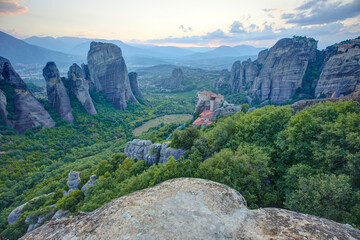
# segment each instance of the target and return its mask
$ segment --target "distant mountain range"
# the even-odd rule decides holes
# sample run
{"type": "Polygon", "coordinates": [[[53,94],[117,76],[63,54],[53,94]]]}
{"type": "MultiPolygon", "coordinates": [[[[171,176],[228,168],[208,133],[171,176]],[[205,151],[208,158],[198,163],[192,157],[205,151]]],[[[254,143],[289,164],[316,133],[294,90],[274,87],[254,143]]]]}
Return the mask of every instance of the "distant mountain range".
{"type": "Polygon", "coordinates": [[[48,61],[54,61],[59,65],[66,64],[70,66],[73,62],[81,63],[86,61],[87,54],[91,41],[96,41],[112,43],[120,47],[130,69],[131,68],[143,67],[161,64],[172,64],[213,69],[231,68],[231,63],[235,60],[243,60],[250,57],[253,58],[257,56],[258,52],[264,49],[246,45],[241,45],[233,47],[223,46],[216,48],[201,47],[197,48],[185,48],[170,46],[129,45],[119,40],[95,39],[72,37],[60,37],[56,38],[50,37],[38,37],[34,36],[21,40],[15,38],[5,33],[0,32],[0,55],[7,58],[15,64],[33,64],[35,63],[44,65],[48,61]]]}

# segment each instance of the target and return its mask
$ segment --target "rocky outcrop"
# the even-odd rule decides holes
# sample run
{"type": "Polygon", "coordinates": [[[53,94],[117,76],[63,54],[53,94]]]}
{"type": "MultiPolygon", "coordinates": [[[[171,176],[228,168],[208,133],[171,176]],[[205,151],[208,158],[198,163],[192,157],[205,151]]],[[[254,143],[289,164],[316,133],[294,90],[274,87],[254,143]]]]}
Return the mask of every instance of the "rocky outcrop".
{"type": "Polygon", "coordinates": [[[172,156],[177,160],[184,154],[185,154],[186,151],[182,149],[176,149],[169,146],[171,142],[170,141],[162,144],[161,147],[160,154],[159,163],[163,163],[163,164],[167,162],[168,157],[172,156]]]}
{"type": "Polygon", "coordinates": [[[27,230],[27,234],[28,233],[32,231],[42,224],[47,220],[51,218],[55,213],[56,207],[57,206],[53,205],[48,207],[51,209],[45,213],[40,215],[32,214],[28,215],[26,219],[25,218],[25,223],[29,225],[27,230]]]}
{"type": "Polygon", "coordinates": [[[87,80],[89,87],[89,91],[95,91],[95,84],[91,79],[89,70],[88,65],[83,63],[81,66],[81,68],[82,68],[85,80],[87,80]]]}
{"type": "MultiPolygon", "coordinates": [[[[5,125],[10,126],[12,125],[11,121],[8,118],[8,112],[6,108],[7,106],[7,102],[6,97],[2,91],[0,89],[0,115],[3,120],[5,124],[5,125]]],[[[0,81],[2,80],[1,78],[0,81]]],[[[2,76],[0,75],[1,76],[0,79],[2,76]]]]}
{"type": "Polygon", "coordinates": [[[48,62],[43,70],[43,75],[46,81],[48,100],[49,103],[56,111],[61,117],[64,120],[71,123],[75,120],[72,114],[72,109],[69,97],[67,93],[64,85],[60,78],[59,70],[54,62],[48,62]]]}
{"type": "Polygon", "coordinates": [[[167,78],[162,81],[161,86],[167,88],[177,88],[181,86],[181,82],[184,80],[184,76],[181,68],[175,68],[172,72],[172,74],[170,78],[167,78]]]}
{"type": "Polygon", "coordinates": [[[296,102],[289,106],[292,108],[297,112],[302,110],[307,107],[310,107],[318,103],[323,102],[327,102],[348,101],[350,100],[358,102],[360,105],[360,86],[358,86],[356,90],[352,93],[348,95],[342,97],[336,98],[315,99],[307,100],[303,100],[296,102]]]}
{"type": "Polygon", "coordinates": [[[222,115],[231,115],[242,110],[241,106],[228,106],[226,107],[222,107],[217,109],[213,112],[211,116],[210,121],[215,121],[217,118],[218,117],[222,115]]]}
{"type": "Polygon", "coordinates": [[[152,142],[148,140],[143,140],[135,139],[132,141],[127,143],[124,151],[125,155],[131,158],[135,158],[139,160],[145,160],[146,165],[150,165],[160,163],[166,163],[169,156],[173,156],[177,160],[187,151],[180,149],[176,149],[169,147],[170,142],[162,143],[164,144],[156,143],[152,144],[152,142]]]}
{"type": "Polygon", "coordinates": [[[120,48],[114,44],[97,42],[92,42],[90,45],[90,49],[88,53],[87,60],[91,79],[95,84],[96,91],[100,91],[104,93],[108,100],[113,104],[116,109],[125,110],[127,106],[127,101],[138,102],[132,92],[130,85],[127,68],[120,48]]]}
{"type": "Polygon", "coordinates": [[[98,114],[93,104],[92,98],[91,97],[89,93],[89,84],[84,75],[83,69],[80,68],[77,64],[73,64],[69,69],[68,74],[68,81],[71,87],[72,92],[73,92],[82,105],[90,115],[98,114]]]}
{"type": "Polygon", "coordinates": [[[322,71],[315,90],[315,96],[318,97],[322,94],[329,98],[340,97],[344,95],[348,94],[354,91],[357,85],[360,85],[360,44],[342,44],[337,46],[338,49],[335,55],[332,51],[333,55],[329,54],[328,60],[324,64],[322,71]]]}
{"type": "Polygon", "coordinates": [[[63,210],[61,209],[57,211],[56,212],[53,216],[52,219],[57,219],[55,220],[59,219],[66,218],[68,213],[69,213],[69,210],[63,210]]]}
{"type": "Polygon", "coordinates": [[[249,60],[242,62],[244,63],[240,63],[240,61],[236,61],[233,65],[231,71],[230,83],[231,87],[233,93],[240,93],[238,92],[244,93],[251,88],[255,80],[255,79],[258,75],[260,70],[259,66],[257,62],[252,62],[251,59],[247,59],[249,60]]]}
{"type": "Polygon", "coordinates": [[[69,188],[69,190],[67,191],[64,190],[63,193],[64,197],[66,195],[68,195],[73,192],[79,187],[81,180],[78,172],[71,170],[68,175],[68,179],[67,184],[69,188]]]}
{"type": "Polygon", "coordinates": [[[15,208],[8,216],[8,223],[11,224],[15,224],[20,216],[23,214],[23,209],[27,204],[32,202],[42,197],[45,197],[50,195],[54,193],[48,193],[50,194],[46,194],[33,198],[27,202],[15,208]]]}
{"type": "Polygon", "coordinates": [[[98,177],[96,174],[94,175],[92,175],[87,183],[81,188],[81,192],[85,194],[88,187],[93,186],[94,186],[98,177]]]}
{"type": "Polygon", "coordinates": [[[41,240],[46,239],[324,239],[360,239],[360,231],[349,226],[341,224],[322,218],[281,209],[269,208],[251,210],[246,207],[246,202],[241,194],[227,186],[207,180],[188,178],[180,178],[166,181],[156,186],[126,195],[111,202],[94,211],[71,218],[49,222],[22,237],[21,239],[41,240]]]}
{"type": "Polygon", "coordinates": [[[241,63],[238,61],[233,64],[230,81],[233,93],[237,93],[242,92],[258,98],[262,101],[269,100],[273,103],[279,104],[291,99],[295,93],[296,88],[302,87],[302,83],[308,64],[315,60],[316,54],[317,41],[311,38],[301,37],[280,39],[273,47],[268,50],[264,50],[260,52],[256,61],[252,62],[250,59],[241,63]]]}
{"type": "Polygon", "coordinates": [[[220,76],[218,80],[214,81],[213,86],[218,91],[228,87],[231,88],[230,84],[229,83],[230,76],[231,76],[229,71],[226,69],[225,69],[220,72],[220,76]]]}
{"type": "Polygon", "coordinates": [[[142,99],[144,99],[144,98],[141,92],[138,87],[138,85],[137,76],[138,76],[136,72],[131,72],[128,74],[131,88],[134,95],[142,99]]]}
{"type": "Polygon", "coordinates": [[[26,206],[28,202],[27,202],[23,204],[14,209],[8,216],[8,223],[11,224],[15,224],[20,216],[22,215],[22,211],[25,206],[26,206]]]}
{"type": "MultiPolygon", "coordinates": [[[[6,105],[10,104],[14,105],[13,106],[12,118],[10,119],[6,112],[2,111],[0,112],[3,119],[8,119],[4,122],[12,128],[13,128],[21,133],[25,132],[28,129],[33,127],[42,126],[46,128],[55,126],[55,122],[44,108],[42,104],[39,103],[33,95],[28,89],[26,85],[20,77],[16,72],[8,60],[4,58],[0,57],[0,73],[1,77],[0,81],[4,91],[9,91],[3,93],[7,98],[6,105]],[[8,100],[11,99],[11,103],[8,100]]],[[[1,105],[4,107],[5,102],[3,98],[1,105]]]]}

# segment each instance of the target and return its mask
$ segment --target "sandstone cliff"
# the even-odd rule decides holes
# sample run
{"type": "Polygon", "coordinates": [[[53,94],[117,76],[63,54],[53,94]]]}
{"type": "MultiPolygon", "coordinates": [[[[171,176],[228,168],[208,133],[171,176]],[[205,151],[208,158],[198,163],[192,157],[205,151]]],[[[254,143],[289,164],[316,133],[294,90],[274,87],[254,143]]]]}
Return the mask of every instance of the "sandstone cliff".
{"type": "Polygon", "coordinates": [[[43,70],[43,75],[46,81],[48,100],[49,103],[56,111],[61,117],[61,118],[70,123],[74,121],[74,118],[72,114],[72,109],[69,97],[67,93],[64,85],[60,78],[59,70],[54,62],[48,62],[43,70]]]}
{"type": "Polygon", "coordinates": [[[144,98],[141,92],[138,87],[138,85],[137,76],[138,76],[136,72],[131,72],[128,74],[131,88],[134,95],[142,99],[144,99],[144,98]]]}
{"type": "Polygon", "coordinates": [[[69,69],[68,74],[68,81],[71,87],[72,92],[73,92],[82,105],[90,115],[98,114],[93,104],[92,98],[91,97],[89,93],[89,84],[87,80],[85,78],[83,69],[80,68],[77,64],[73,64],[69,69]]]}
{"type": "Polygon", "coordinates": [[[107,98],[117,109],[124,110],[126,109],[128,100],[138,103],[138,102],[132,92],[129,80],[127,68],[124,59],[123,60],[121,49],[117,46],[110,43],[92,42],[87,57],[90,76],[95,85],[96,91],[100,91],[104,93],[107,98]]]}
{"type": "Polygon", "coordinates": [[[16,72],[7,59],[0,57],[0,78],[1,86],[3,87],[4,95],[11,99],[11,102],[3,98],[0,104],[2,106],[1,117],[5,120],[5,124],[13,128],[21,133],[25,132],[27,129],[41,125],[46,128],[56,126],[54,121],[49,114],[28,89],[26,85],[20,77],[16,72]],[[13,118],[8,120],[8,112],[5,105],[12,104],[13,108],[13,118]]]}
{"type": "Polygon", "coordinates": [[[355,90],[356,86],[360,84],[360,38],[358,43],[353,43],[336,45],[336,50],[335,54],[333,48],[325,50],[330,53],[326,54],[328,60],[324,64],[322,71],[315,90],[315,96],[318,97],[323,94],[327,97],[340,97],[343,95],[349,94],[355,90]]]}
{"type": "Polygon", "coordinates": [[[22,237],[21,239],[41,240],[46,239],[325,239],[360,239],[360,231],[355,229],[350,226],[341,224],[322,218],[281,209],[271,208],[249,210],[246,206],[246,202],[240,193],[224,185],[203,179],[181,178],[166,181],[154,187],[132,193],[117,199],[92,212],[61,220],[52,220],[22,237]]]}

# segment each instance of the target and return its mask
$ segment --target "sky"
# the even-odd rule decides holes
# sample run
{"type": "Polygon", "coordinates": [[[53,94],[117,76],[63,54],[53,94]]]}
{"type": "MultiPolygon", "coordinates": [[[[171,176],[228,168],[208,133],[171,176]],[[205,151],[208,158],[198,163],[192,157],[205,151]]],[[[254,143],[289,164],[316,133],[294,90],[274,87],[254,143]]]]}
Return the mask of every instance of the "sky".
{"type": "Polygon", "coordinates": [[[246,44],[261,47],[270,47],[278,40],[285,37],[300,36],[312,37],[319,41],[319,49],[343,40],[360,36],[360,0],[245,0],[109,0],[0,0],[0,30],[22,39],[31,36],[50,36],[54,37],[69,36],[118,40],[133,44],[143,44],[165,46],[196,47],[202,46],[215,47],[222,45],[234,46],[241,44],[246,44]]]}

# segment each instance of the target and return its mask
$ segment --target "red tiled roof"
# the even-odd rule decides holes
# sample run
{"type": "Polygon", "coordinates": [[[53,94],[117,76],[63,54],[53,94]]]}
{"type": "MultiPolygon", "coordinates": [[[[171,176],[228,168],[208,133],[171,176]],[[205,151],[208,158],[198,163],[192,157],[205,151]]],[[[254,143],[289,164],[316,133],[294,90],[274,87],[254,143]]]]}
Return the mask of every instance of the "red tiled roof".
{"type": "Polygon", "coordinates": [[[213,112],[215,112],[210,110],[207,110],[203,111],[200,115],[200,117],[209,118],[210,119],[213,112]]]}
{"type": "Polygon", "coordinates": [[[193,125],[199,126],[205,123],[207,124],[211,124],[213,122],[206,120],[205,120],[200,117],[196,119],[193,123],[193,125]]]}

